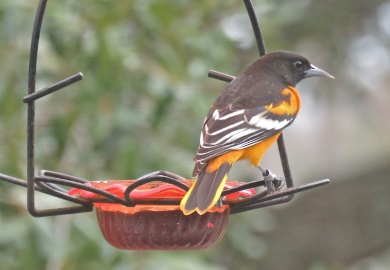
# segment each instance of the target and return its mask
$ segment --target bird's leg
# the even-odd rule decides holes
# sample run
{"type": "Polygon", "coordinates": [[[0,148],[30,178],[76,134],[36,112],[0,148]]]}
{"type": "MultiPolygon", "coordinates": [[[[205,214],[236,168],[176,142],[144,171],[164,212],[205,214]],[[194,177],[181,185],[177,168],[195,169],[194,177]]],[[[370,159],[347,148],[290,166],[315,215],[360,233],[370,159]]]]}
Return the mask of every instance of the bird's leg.
{"type": "Polygon", "coordinates": [[[215,206],[219,207],[217,208],[222,208],[223,204],[222,202],[222,198],[218,199],[218,200],[215,206]]]}
{"type": "Polygon", "coordinates": [[[275,192],[275,191],[280,189],[284,184],[284,179],[280,177],[277,176],[269,170],[261,166],[258,166],[264,177],[265,185],[267,189],[267,193],[269,194],[275,192]]]}

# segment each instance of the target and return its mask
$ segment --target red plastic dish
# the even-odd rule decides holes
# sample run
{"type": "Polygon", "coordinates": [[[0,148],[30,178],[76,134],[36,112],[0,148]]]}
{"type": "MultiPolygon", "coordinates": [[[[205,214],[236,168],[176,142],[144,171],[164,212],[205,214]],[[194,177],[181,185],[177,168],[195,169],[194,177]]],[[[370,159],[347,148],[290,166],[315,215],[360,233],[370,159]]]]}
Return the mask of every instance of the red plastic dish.
{"type": "MultiPolygon", "coordinates": [[[[94,202],[100,228],[105,239],[113,246],[120,249],[141,250],[180,250],[203,249],[213,246],[221,240],[226,230],[230,213],[229,205],[224,205],[220,208],[214,207],[204,215],[192,214],[187,216],[182,213],[178,205],[166,205],[138,204],[134,207],[129,207],[119,204],[94,202]]],[[[132,191],[130,196],[133,200],[164,199],[180,199],[184,196],[185,192],[177,186],[161,182],[153,182],[139,187],[132,191]]],[[[127,187],[136,180],[108,180],[88,182],[86,186],[92,186],[122,197],[127,187]]],[[[91,199],[97,199],[101,197],[95,193],[76,188],[69,191],[70,195],[91,199]]],[[[255,193],[253,188],[227,195],[227,201],[235,201],[255,193]]],[[[225,189],[240,185],[239,182],[228,181],[225,189]]],[[[189,186],[194,182],[190,180],[182,181],[189,186]]]]}

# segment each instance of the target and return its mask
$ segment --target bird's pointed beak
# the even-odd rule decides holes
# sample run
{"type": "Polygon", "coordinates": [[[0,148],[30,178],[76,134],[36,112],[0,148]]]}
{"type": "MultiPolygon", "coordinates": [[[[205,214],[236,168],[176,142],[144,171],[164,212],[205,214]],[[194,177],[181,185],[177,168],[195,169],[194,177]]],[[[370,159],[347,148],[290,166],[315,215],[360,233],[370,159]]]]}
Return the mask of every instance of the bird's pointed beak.
{"type": "Polygon", "coordinates": [[[311,68],[305,71],[305,78],[317,76],[321,76],[330,78],[335,79],[335,77],[330,74],[326,72],[321,69],[320,69],[313,65],[311,65],[311,68]]]}

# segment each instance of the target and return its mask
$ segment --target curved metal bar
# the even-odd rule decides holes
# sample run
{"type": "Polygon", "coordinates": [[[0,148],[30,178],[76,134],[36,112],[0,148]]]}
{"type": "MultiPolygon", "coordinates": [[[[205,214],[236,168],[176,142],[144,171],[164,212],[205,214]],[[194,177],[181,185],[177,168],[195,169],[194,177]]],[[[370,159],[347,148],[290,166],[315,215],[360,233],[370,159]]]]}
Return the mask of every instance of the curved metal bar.
{"type": "Polygon", "coordinates": [[[150,179],[154,177],[165,177],[179,181],[181,180],[185,180],[185,178],[181,176],[168,171],[164,171],[160,170],[161,171],[157,171],[149,173],[138,178],[137,181],[145,180],[146,179],[150,179]]]}
{"type": "Polygon", "coordinates": [[[50,190],[54,193],[69,201],[79,203],[83,203],[87,201],[90,203],[94,200],[79,199],[73,196],[68,195],[68,192],[64,193],[59,189],[55,186],[47,184],[49,183],[62,185],[80,189],[92,192],[98,195],[100,195],[112,200],[113,203],[118,203],[126,205],[128,204],[121,198],[117,196],[105,191],[91,186],[87,186],[83,183],[73,182],[75,181],[70,180],[44,176],[35,177],[35,181],[41,188],[50,190]]]}
{"type": "Polygon", "coordinates": [[[136,182],[128,186],[124,193],[124,198],[126,202],[130,205],[135,206],[136,204],[132,198],[131,200],[130,193],[138,187],[151,182],[160,181],[175,185],[176,186],[182,189],[186,192],[190,189],[188,188],[190,187],[179,181],[185,178],[182,178],[182,177],[172,173],[164,171],[157,171],[138,178],[136,182]]]}
{"type": "Polygon", "coordinates": [[[85,199],[75,197],[68,195],[67,191],[57,185],[50,183],[55,181],[48,180],[45,176],[44,178],[38,177],[34,178],[36,185],[40,187],[43,190],[48,191],[46,192],[52,196],[74,203],[85,206],[92,206],[92,203],[85,199]]]}
{"type": "Polygon", "coordinates": [[[223,191],[221,195],[221,196],[225,196],[229,194],[230,194],[247,189],[253,188],[261,186],[265,186],[265,181],[263,180],[256,180],[258,181],[254,181],[243,184],[239,186],[234,187],[223,191]]]}
{"type": "Polygon", "coordinates": [[[256,198],[257,195],[254,196],[235,203],[230,204],[231,210],[231,214],[235,214],[247,211],[256,209],[270,206],[279,204],[286,203],[286,198],[290,198],[296,193],[300,192],[314,188],[328,184],[331,181],[328,179],[318,181],[314,182],[301,186],[288,188],[262,197],[256,198]]]}
{"type": "Polygon", "coordinates": [[[58,90],[79,80],[82,78],[82,74],[78,73],[64,80],[42,90],[38,92],[35,92],[37,59],[40,35],[42,24],[47,2],[47,0],[40,0],[36,13],[32,34],[30,50],[30,54],[28,76],[28,94],[23,101],[28,105],[27,112],[27,206],[29,213],[33,216],[38,217],[52,215],[66,214],[92,211],[92,205],[84,205],[73,207],[42,210],[40,211],[35,208],[35,188],[36,190],[35,180],[38,180],[37,185],[46,192],[53,192],[52,195],[81,204],[85,204],[79,200],[70,199],[67,194],[63,195],[63,191],[52,185],[44,185],[39,182],[39,177],[35,179],[35,149],[34,145],[35,141],[35,100],[46,95],[58,90]]]}
{"type": "Polygon", "coordinates": [[[58,178],[63,179],[71,180],[72,181],[82,183],[88,183],[89,181],[84,179],[69,175],[66,174],[53,171],[45,170],[41,170],[40,173],[41,176],[45,176],[58,178]]]}
{"type": "MultiPolygon", "coordinates": [[[[27,181],[22,179],[7,175],[0,173],[0,179],[5,181],[9,183],[10,183],[23,187],[27,187],[27,181]]],[[[41,192],[48,194],[50,194],[36,185],[34,185],[34,189],[41,192]]]]}
{"type": "MultiPolygon", "coordinates": [[[[34,142],[35,132],[34,128],[35,120],[35,103],[29,101],[27,111],[27,204],[28,210],[32,216],[42,216],[35,208],[34,184],[34,175],[35,173],[34,168],[35,164],[34,147],[34,142]]],[[[36,75],[37,57],[39,42],[41,28],[44,14],[47,2],[47,0],[40,0],[37,10],[34,24],[33,29],[30,50],[29,68],[28,75],[28,95],[35,93],[36,75]]]]}
{"type": "Polygon", "coordinates": [[[284,197],[284,196],[300,192],[323,185],[329,183],[329,179],[324,179],[326,180],[322,180],[315,182],[296,187],[292,187],[272,193],[265,196],[260,196],[263,194],[258,194],[240,201],[239,202],[230,204],[232,206],[238,205],[242,206],[246,206],[267,201],[271,201],[271,200],[284,197]]]}

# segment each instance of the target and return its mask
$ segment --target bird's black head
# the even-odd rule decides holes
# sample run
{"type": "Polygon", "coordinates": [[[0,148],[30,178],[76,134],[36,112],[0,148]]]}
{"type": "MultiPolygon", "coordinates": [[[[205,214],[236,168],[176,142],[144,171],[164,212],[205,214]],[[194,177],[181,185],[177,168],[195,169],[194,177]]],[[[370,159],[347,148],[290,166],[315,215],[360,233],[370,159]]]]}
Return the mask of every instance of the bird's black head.
{"type": "Polygon", "coordinates": [[[318,68],[313,65],[304,57],[300,55],[291,52],[285,51],[274,51],[276,52],[271,52],[260,58],[259,61],[263,67],[262,69],[266,68],[272,73],[279,76],[284,83],[294,86],[298,83],[305,78],[317,76],[322,76],[331,78],[335,78],[328,73],[318,68]]]}

